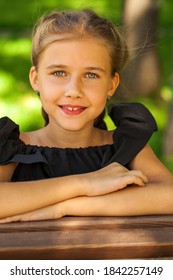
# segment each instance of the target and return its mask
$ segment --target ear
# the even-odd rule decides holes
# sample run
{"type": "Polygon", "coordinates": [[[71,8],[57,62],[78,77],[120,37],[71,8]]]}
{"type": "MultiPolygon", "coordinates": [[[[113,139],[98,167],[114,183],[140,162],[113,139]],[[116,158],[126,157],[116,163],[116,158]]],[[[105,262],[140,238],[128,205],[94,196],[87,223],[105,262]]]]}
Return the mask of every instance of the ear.
{"type": "Polygon", "coordinates": [[[34,90],[35,91],[39,91],[38,82],[38,74],[36,69],[35,66],[32,66],[30,70],[29,77],[30,83],[32,87],[34,90]]]}
{"type": "Polygon", "coordinates": [[[111,78],[111,83],[110,90],[108,92],[108,96],[111,97],[113,96],[120,82],[120,78],[118,73],[115,73],[112,79],[111,78]]]}

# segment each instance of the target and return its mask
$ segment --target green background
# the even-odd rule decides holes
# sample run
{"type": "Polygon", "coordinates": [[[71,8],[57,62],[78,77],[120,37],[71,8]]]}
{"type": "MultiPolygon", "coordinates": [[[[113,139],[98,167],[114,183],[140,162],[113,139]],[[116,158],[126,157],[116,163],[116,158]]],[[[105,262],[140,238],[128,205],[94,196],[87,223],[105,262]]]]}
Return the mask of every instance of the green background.
{"type": "MultiPolygon", "coordinates": [[[[11,0],[7,1],[1,0],[0,3],[0,117],[6,115],[11,118],[20,125],[22,131],[26,131],[36,129],[42,126],[43,122],[40,111],[40,101],[30,86],[28,78],[29,69],[31,65],[30,59],[31,43],[31,31],[34,24],[38,17],[46,11],[56,9],[60,10],[67,9],[75,9],[92,8],[101,15],[107,17],[116,24],[121,25],[123,16],[123,0],[99,0],[89,1],[75,0],[71,1],[63,0],[59,1],[51,0],[29,0],[17,1],[11,0]]],[[[173,5],[173,1],[169,0],[162,0],[160,3],[159,24],[158,28],[159,32],[157,46],[157,50],[161,65],[162,78],[160,91],[155,99],[151,98],[143,98],[139,96],[136,100],[141,102],[149,108],[157,120],[159,130],[151,139],[150,143],[157,156],[166,164],[171,171],[173,171],[173,162],[172,155],[166,158],[163,153],[164,132],[168,121],[168,108],[173,95],[173,5]]],[[[106,119],[111,130],[113,126],[108,118],[106,119]]]]}

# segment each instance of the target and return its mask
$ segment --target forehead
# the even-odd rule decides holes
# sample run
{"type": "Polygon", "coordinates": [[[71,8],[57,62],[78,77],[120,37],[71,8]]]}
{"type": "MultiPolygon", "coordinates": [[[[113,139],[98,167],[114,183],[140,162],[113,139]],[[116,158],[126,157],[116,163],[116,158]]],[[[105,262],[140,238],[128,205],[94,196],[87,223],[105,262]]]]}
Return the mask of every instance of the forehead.
{"type": "Polygon", "coordinates": [[[77,38],[63,37],[59,37],[55,37],[49,38],[49,42],[47,44],[40,57],[40,63],[43,59],[46,63],[54,62],[58,60],[57,62],[63,62],[70,61],[74,63],[80,60],[81,63],[87,62],[90,63],[99,63],[106,66],[110,66],[111,61],[108,49],[104,41],[96,38],[77,38]]]}

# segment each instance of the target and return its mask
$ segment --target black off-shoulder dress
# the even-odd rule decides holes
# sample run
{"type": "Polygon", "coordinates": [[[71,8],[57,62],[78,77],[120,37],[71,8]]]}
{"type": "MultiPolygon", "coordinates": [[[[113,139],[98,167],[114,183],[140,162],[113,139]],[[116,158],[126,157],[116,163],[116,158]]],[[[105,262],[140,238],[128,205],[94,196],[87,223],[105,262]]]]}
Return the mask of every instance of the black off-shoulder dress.
{"type": "Polygon", "coordinates": [[[19,126],[7,117],[0,118],[0,165],[3,165],[14,162],[18,163],[17,167],[12,177],[11,181],[29,181],[76,174],[82,174],[98,170],[113,162],[118,162],[124,166],[128,166],[129,162],[135,157],[146,144],[155,130],[157,130],[157,125],[152,115],[144,105],[137,103],[122,103],[114,105],[110,105],[108,111],[109,115],[115,124],[116,128],[113,134],[113,144],[100,146],[92,146],[84,148],[65,148],[45,147],[33,145],[27,145],[19,139],[19,126]]]}

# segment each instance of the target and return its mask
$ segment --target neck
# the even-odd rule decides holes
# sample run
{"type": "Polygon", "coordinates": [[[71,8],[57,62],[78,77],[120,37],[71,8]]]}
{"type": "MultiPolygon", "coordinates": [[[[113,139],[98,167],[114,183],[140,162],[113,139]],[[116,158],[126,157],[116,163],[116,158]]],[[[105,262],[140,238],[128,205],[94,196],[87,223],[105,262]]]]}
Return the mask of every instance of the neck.
{"type": "Polygon", "coordinates": [[[83,129],[83,130],[75,132],[71,131],[68,131],[61,128],[55,128],[50,124],[49,124],[43,129],[45,130],[45,134],[44,134],[46,138],[45,141],[49,143],[49,146],[52,146],[62,148],[80,148],[91,146],[96,146],[101,144],[101,139],[100,130],[92,126],[83,129]]]}

